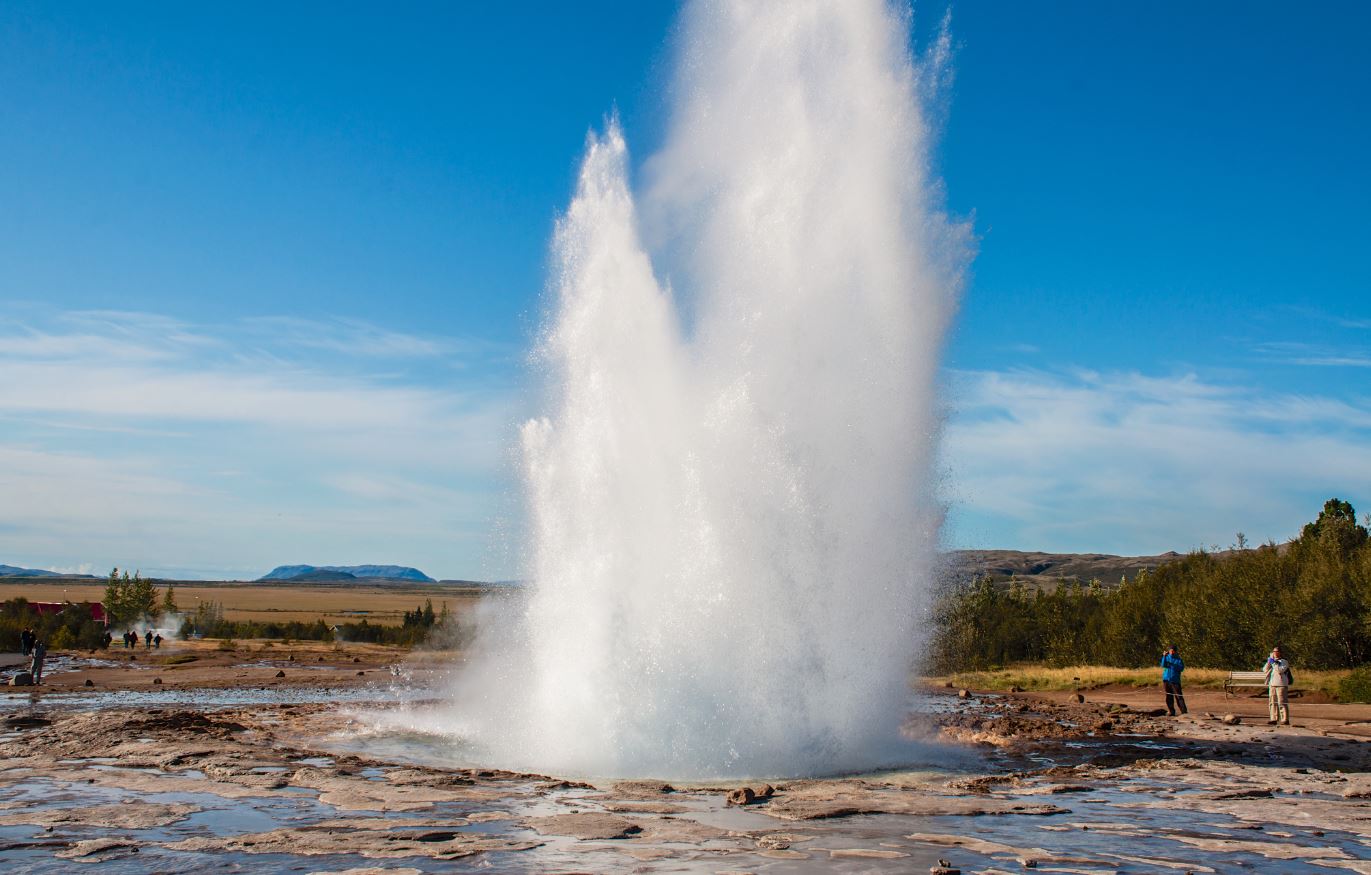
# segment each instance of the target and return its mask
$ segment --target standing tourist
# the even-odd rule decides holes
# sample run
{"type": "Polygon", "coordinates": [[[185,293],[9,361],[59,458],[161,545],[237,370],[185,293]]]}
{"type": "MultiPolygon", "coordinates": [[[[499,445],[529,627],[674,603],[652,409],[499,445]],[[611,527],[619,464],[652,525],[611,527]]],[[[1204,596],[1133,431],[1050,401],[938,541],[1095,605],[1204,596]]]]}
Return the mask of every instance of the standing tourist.
{"type": "Polygon", "coordinates": [[[30,655],[36,639],[36,635],[31,628],[24,628],[21,633],[21,637],[22,655],[26,657],[30,655]]]}
{"type": "Polygon", "coordinates": [[[34,684],[41,684],[45,658],[46,654],[46,646],[44,642],[40,640],[36,640],[33,645],[32,652],[32,660],[30,670],[34,684]]]}
{"type": "Polygon", "coordinates": [[[1163,686],[1166,696],[1166,705],[1170,716],[1177,716],[1177,706],[1180,714],[1188,714],[1182,690],[1181,676],[1184,669],[1184,663],[1178,653],[1177,647],[1173,643],[1161,657],[1160,665],[1163,670],[1162,677],[1163,686]]]}
{"type": "Polygon", "coordinates": [[[1294,680],[1288,661],[1282,658],[1280,647],[1275,647],[1265,665],[1264,670],[1269,693],[1269,716],[1268,725],[1277,725],[1278,721],[1286,725],[1290,725],[1288,705],[1288,690],[1294,680]]]}
{"type": "Polygon", "coordinates": [[[150,650],[152,649],[153,632],[150,629],[145,632],[145,649],[150,650]]]}

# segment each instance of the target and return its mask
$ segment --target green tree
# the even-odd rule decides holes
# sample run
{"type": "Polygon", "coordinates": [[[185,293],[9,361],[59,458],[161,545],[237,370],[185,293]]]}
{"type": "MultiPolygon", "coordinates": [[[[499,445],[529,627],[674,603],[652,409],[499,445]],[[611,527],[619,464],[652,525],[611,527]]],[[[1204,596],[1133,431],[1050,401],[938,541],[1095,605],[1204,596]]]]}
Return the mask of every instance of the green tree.
{"type": "Polygon", "coordinates": [[[166,615],[179,613],[178,607],[175,599],[173,586],[169,585],[165,589],[161,607],[161,612],[166,615]]]}
{"type": "Polygon", "coordinates": [[[137,570],[130,580],[125,572],[128,596],[128,605],[132,615],[131,619],[156,619],[158,612],[158,606],[156,590],[151,579],[141,577],[141,572],[137,570]]]}

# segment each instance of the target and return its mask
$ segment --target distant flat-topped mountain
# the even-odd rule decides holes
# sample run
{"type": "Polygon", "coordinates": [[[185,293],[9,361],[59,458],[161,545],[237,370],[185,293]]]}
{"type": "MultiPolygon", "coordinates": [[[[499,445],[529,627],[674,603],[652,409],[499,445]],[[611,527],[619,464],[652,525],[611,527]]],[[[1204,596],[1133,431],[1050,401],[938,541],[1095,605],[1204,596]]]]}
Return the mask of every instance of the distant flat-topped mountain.
{"type": "Polygon", "coordinates": [[[399,580],[431,583],[435,580],[415,568],[391,565],[323,566],[300,565],[279,566],[257,580],[262,581],[343,581],[357,579],[399,580]]]}
{"type": "Polygon", "coordinates": [[[1171,552],[1149,556],[1126,557],[1107,554],[1061,554],[1004,550],[957,550],[947,554],[949,578],[958,583],[988,577],[997,580],[1017,579],[1041,583],[1077,580],[1086,583],[1095,579],[1106,585],[1117,585],[1122,578],[1134,579],[1140,571],[1154,569],[1168,562],[1182,558],[1182,554],[1171,552]]]}
{"type": "Polygon", "coordinates": [[[40,569],[32,569],[0,564],[0,577],[57,577],[66,576],[59,573],[40,569]]]}

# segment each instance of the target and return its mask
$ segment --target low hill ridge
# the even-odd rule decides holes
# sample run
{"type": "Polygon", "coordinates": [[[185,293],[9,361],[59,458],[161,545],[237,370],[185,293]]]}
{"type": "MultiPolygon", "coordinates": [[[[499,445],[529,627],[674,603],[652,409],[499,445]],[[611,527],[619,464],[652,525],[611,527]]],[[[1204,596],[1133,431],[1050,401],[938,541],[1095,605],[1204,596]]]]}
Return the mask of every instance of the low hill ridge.
{"type": "Polygon", "coordinates": [[[0,577],[58,577],[65,576],[59,573],[40,569],[32,569],[13,566],[5,564],[0,564],[0,577]]]}
{"type": "Polygon", "coordinates": [[[1068,554],[1003,550],[953,550],[945,555],[947,577],[958,583],[983,578],[998,580],[1020,579],[1031,582],[1079,581],[1085,583],[1095,579],[1108,586],[1116,585],[1123,579],[1133,580],[1143,570],[1151,571],[1164,564],[1182,558],[1182,554],[1173,551],[1149,556],[1123,556],[1095,553],[1068,554]]]}
{"type": "Polygon", "coordinates": [[[257,580],[263,581],[371,579],[400,580],[423,582],[436,582],[417,568],[393,565],[317,566],[307,565],[282,565],[257,580]]]}

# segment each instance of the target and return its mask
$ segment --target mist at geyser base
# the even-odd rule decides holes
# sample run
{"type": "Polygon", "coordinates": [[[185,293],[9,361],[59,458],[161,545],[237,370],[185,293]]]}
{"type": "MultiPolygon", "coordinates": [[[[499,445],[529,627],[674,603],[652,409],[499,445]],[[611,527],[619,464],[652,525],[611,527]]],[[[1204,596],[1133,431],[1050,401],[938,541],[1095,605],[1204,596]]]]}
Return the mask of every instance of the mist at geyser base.
{"type": "Polygon", "coordinates": [[[937,364],[969,247],[965,229],[946,220],[928,167],[930,136],[925,108],[946,57],[946,36],[920,58],[909,51],[909,13],[876,0],[786,3],[699,2],[686,9],[666,144],[646,165],[640,194],[630,186],[627,147],[616,122],[589,140],[577,190],[555,233],[554,313],[537,354],[548,379],[548,411],[521,429],[531,539],[526,591],[505,601],[460,681],[451,720],[497,766],[571,775],[702,778],[823,774],[893,765],[921,636],[942,514],[934,495],[937,364]],[[644,226],[673,254],[670,286],[644,243],[644,226]]]}

